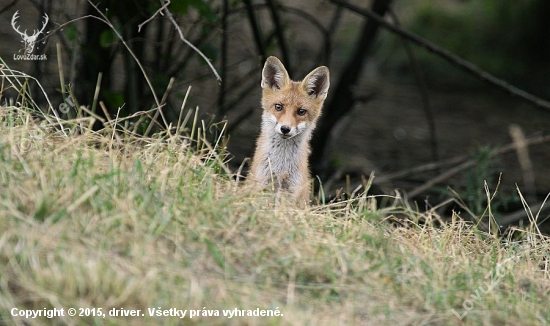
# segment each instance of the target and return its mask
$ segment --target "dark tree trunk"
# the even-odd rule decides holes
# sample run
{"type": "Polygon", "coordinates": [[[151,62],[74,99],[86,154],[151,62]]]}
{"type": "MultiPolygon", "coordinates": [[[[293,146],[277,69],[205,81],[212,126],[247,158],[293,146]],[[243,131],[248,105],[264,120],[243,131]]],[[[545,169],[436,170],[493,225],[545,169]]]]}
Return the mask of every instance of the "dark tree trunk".
{"type": "MultiPolygon", "coordinates": [[[[326,148],[328,144],[330,136],[330,132],[340,119],[350,112],[355,101],[352,90],[361,75],[365,61],[372,45],[379,27],[377,23],[372,20],[367,19],[364,24],[355,49],[351,58],[346,65],[338,81],[329,93],[329,95],[332,91],[332,97],[323,110],[323,114],[312,141],[312,148],[313,152],[310,162],[312,162],[312,170],[315,175],[321,175],[328,169],[328,159],[325,154],[326,148]]],[[[375,0],[372,5],[371,10],[381,16],[387,12],[392,0],[375,0]]]]}
{"type": "MultiPolygon", "coordinates": [[[[102,47],[100,43],[101,34],[110,28],[106,24],[96,19],[86,19],[86,30],[85,39],[81,47],[82,54],[78,79],[80,84],[77,87],[77,95],[79,100],[82,104],[87,105],[92,103],[94,93],[99,72],[103,72],[101,90],[109,90],[111,86],[110,70],[112,61],[111,54],[111,49],[102,47]]],[[[87,15],[97,15],[96,9],[91,5],[87,3],[87,15]]],[[[104,12],[107,3],[98,4],[98,8],[104,12]]]]}

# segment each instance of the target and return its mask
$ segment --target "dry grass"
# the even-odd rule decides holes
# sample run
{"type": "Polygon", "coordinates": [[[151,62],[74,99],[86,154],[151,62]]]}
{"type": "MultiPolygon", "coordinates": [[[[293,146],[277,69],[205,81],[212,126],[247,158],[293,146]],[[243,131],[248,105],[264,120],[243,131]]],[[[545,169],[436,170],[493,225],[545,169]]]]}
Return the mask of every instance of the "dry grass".
{"type": "Polygon", "coordinates": [[[33,121],[28,111],[14,107],[0,107],[0,323],[23,325],[61,324],[134,325],[428,325],[548,325],[550,318],[548,303],[550,284],[548,239],[532,231],[525,231],[521,240],[497,239],[454,217],[454,222],[434,227],[430,216],[415,212],[396,199],[395,206],[379,210],[372,199],[363,196],[335,207],[325,206],[300,211],[271,194],[259,194],[237,186],[225,172],[218,155],[208,150],[197,151],[189,139],[166,135],[145,139],[126,136],[113,137],[112,130],[96,133],[69,122],[66,137],[50,125],[33,121]],[[144,317],[69,317],[66,312],[70,308],[101,308],[106,315],[113,308],[140,309],[144,317]],[[185,318],[148,316],[148,308],[217,310],[221,316],[185,318]],[[50,309],[65,308],[65,317],[26,319],[11,316],[11,309],[50,309]],[[283,317],[223,317],[222,309],[279,309],[283,317]],[[397,213],[411,221],[408,227],[395,226],[385,219],[397,213]]]}

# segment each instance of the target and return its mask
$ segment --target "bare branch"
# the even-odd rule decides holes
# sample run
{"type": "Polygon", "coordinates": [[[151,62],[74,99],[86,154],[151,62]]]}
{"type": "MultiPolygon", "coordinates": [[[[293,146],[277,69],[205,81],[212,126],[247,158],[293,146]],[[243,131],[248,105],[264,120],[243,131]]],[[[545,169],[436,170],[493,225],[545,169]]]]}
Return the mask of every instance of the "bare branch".
{"type": "Polygon", "coordinates": [[[140,32],[142,27],[148,23],[158,15],[158,14],[163,15],[164,15],[162,11],[171,3],[169,2],[171,1],[167,0],[165,4],[160,7],[152,16],[140,24],[138,26],[138,33],[140,32]]]}
{"type": "Polygon", "coordinates": [[[102,19],[94,16],[90,16],[91,18],[95,18],[103,22],[109,26],[126,48],[139,67],[151,91],[155,101],[156,106],[159,107],[161,106],[157,96],[154,90],[154,88],[143,66],[137,57],[118,31],[103,12],[101,12],[97,6],[90,0],[88,0],[89,4],[99,13],[102,19]]]}
{"type": "MultiPolygon", "coordinates": [[[[540,225],[549,219],[548,215],[541,220],[539,220],[541,213],[548,211],[550,207],[544,207],[548,199],[549,199],[550,193],[549,193],[542,202],[538,202],[538,203],[527,206],[526,201],[522,200],[524,207],[523,209],[516,211],[507,215],[501,216],[499,219],[499,224],[502,226],[508,226],[512,224],[516,223],[522,220],[529,219],[532,224],[533,221],[535,225],[540,225]],[[537,211],[536,216],[533,216],[533,211],[537,211]]],[[[520,197],[523,197],[519,189],[516,184],[516,188],[520,197]]]]}
{"type": "MultiPolygon", "coordinates": [[[[166,5],[164,6],[163,7],[163,11],[168,18],[174,26],[178,32],[182,41],[186,44],[197,53],[201,56],[208,65],[216,77],[219,83],[222,80],[220,76],[213,65],[212,64],[209,58],[204,55],[201,51],[185,38],[181,29],[173,17],[172,13],[169,10],[166,5]]],[[[171,0],[165,0],[169,5],[170,1],[171,0]]]]}
{"type": "Polygon", "coordinates": [[[527,200],[534,201],[536,198],[535,173],[534,173],[532,161],[529,155],[528,147],[526,144],[526,138],[524,133],[520,126],[516,124],[511,124],[509,127],[509,133],[514,145],[518,159],[519,164],[521,169],[523,178],[525,191],[527,200]]]}
{"type": "MultiPolygon", "coordinates": [[[[23,85],[17,78],[25,78],[34,80],[44,95],[49,106],[48,110],[51,110],[54,114],[56,120],[60,127],[61,132],[66,136],[68,136],[64,129],[59,116],[57,112],[53,106],[45,90],[41,84],[38,79],[23,72],[9,68],[0,57],[0,75],[4,83],[4,78],[10,83],[13,88],[18,89],[22,89],[23,85]],[[6,71],[8,72],[6,75],[6,71]]],[[[53,124],[49,117],[49,115],[42,111],[38,105],[31,98],[30,100],[35,107],[42,113],[45,118],[49,122],[53,124]]]]}
{"type": "Polygon", "coordinates": [[[468,155],[463,155],[455,157],[445,160],[436,162],[432,162],[414,167],[387,174],[377,177],[376,181],[379,183],[391,182],[393,180],[406,177],[413,174],[428,172],[440,169],[444,167],[455,165],[463,162],[468,159],[468,155]]]}
{"type": "Polygon", "coordinates": [[[471,74],[473,74],[490,84],[498,87],[506,91],[512,96],[516,96],[524,100],[533,104],[538,107],[546,110],[550,110],[550,102],[535,96],[510,84],[505,81],[494,76],[478,67],[470,62],[463,59],[454,54],[415,34],[392,24],[388,22],[371,10],[360,8],[345,1],[339,0],[330,0],[331,2],[341,6],[360,15],[370,18],[378,24],[398,35],[407,39],[418,45],[422,46],[433,53],[441,57],[471,74]]]}
{"type": "MultiPolygon", "coordinates": [[[[448,179],[462,171],[468,168],[476,165],[477,161],[473,159],[470,159],[439,175],[434,178],[429,180],[409,193],[409,197],[414,197],[421,194],[423,192],[439,183],[440,183],[448,179]]],[[[490,158],[514,151],[516,148],[516,143],[511,143],[490,152],[488,155],[490,158]]],[[[529,139],[525,139],[524,146],[531,146],[550,142],[550,136],[541,136],[529,139]]]]}
{"type": "MultiPolygon", "coordinates": [[[[333,127],[344,117],[351,112],[357,100],[353,91],[354,87],[361,75],[367,55],[374,43],[379,28],[379,24],[367,18],[364,22],[351,55],[343,68],[339,79],[331,90],[332,97],[329,102],[325,104],[324,112],[316,129],[316,136],[312,140],[312,154],[311,158],[313,174],[319,174],[327,170],[328,162],[328,157],[327,152],[331,139],[333,127]]],[[[385,14],[393,0],[374,0],[370,6],[373,10],[381,15],[385,14]]]]}
{"type": "MultiPolygon", "coordinates": [[[[320,21],[315,17],[307,12],[300,9],[282,5],[278,5],[278,9],[288,14],[292,14],[297,16],[315,26],[320,33],[322,33],[324,39],[324,43],[320,51],[319,51],[323,60],[322,63],[326,65],[329,63],[329,59],[331,46],[330,34],[333,32],[324,27],[320,21]]],[[[246,11],[258,9],[269,9],[268,4],[252,4],[250,8],[245,6],[245,7],[236,8],[229,11],[229,14],[237,13],[242,11],[246,11]]],[[[331,26],[336,26],[338,19],[333,19],[331,26]]],[[[311,70],[316,67],[316,66],[311,68],[311,70]]],[[[338,8],[337,11],[341,11],[338,8]]]]}

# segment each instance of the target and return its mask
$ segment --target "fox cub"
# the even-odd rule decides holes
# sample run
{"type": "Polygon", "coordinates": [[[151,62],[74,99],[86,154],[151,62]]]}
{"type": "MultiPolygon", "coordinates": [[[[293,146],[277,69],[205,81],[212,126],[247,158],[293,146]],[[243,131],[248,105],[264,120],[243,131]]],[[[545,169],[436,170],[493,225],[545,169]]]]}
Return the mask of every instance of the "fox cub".
{"type": "Polygon", "coordinates": [[[310,72],[301,82],[292,81],[280,60],[272,56],[266,60],[262,73],[262,102],[263,111],[261,125],[261,129],[247,182],[262,188],[266,188],[272,185],[276,191],[288,191],[302,205],[309,202],[311,191],[311,186],[308,163],[308,159],[310,152],[309,142],[319,116],[330,85],[328,68],[324,66],[319,67],[310,72]]]}

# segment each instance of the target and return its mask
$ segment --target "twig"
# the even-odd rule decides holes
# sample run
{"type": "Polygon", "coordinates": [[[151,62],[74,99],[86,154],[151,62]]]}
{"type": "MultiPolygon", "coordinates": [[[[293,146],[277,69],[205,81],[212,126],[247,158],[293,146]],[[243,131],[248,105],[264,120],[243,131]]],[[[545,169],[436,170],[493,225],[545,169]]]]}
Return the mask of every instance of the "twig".
{"type": "Polygon", "coordinates": [[[461,171],[473,166],[476,164],[476,160],[469,160],[441,174],[436,177],[429,180],[409,193],[409,197],[414,197],[437,184],[450,178],[461,171]]]}
{"type": "MultiPolygon", "coordinates": [[[[187,51],[184,56],[182,53],[182,58],[177,65],[168,66],[166,69],[168,69],[165,75],[170,75],[168,76],[176,75],[180,72],[186,67],[188,63],[193,57],[195,53],[192,48],[187,51]]],[[[209,29],[208,33],[203,33],[200,37],[192,42],[196,46],[194,47],[199,47],[210,38],[210,35],[217,29],[209,29]]],[[[175,53],[184,52],[179,48],[174,47],[174,42],[168,42],[168,48],[164,53],[170,53],[177,52],[175,53]]],[[[175,30],[170,30],[167,39],[173,39],[172,33],[174,34],[178,32],[174,29],[175,30]]],[[[210,78],[211,74],[209,73],[198,78],[210,78]]],[[[184,42],[182,46],[185,46],[184,42]]],[[[223,79],[223,76],[220,77],[223,79]]]]}
{"type": "Polygon", "coordinates": [[[526,194],[526,198],[530,201],[534,201],[536,197],[535,175],[534,174],[532,162],[529,156],[528,148],[526,145],[526,139],[521,127],[515,124],[509,125],[509,133],[513,141],[514,148],[516,152],[518,159],[519,164],[522,172],[524,185],[526,194]]]}
{"type": "Polygon", "coordinates": [[[111,123],[111,117],[105,105],[104,105],[103,101],[101,101],[99,102],[100,108],[101,108],[103,112],[105,117],[106,117],[106,120],[104,124],[111,123]]]}
{"type": "Polygon", "coordinates": [[[94,93],[91,110],[93,112],[95,112],[96,109],[99,96],[99,94],[101,87],[102,78],[103,72],[99,72],[94,93]]]}
{"type": "Polygon", "coordinates": [[[536,215],[533,214],[533,209],[528,204],[521,192],[519,188],[516,183],[516,189],[520,198],[522,204],[524,208],[526,215],[527,216],[532,227],[533,228],[537,231],[539,235],[541,234],[540,230],[538,226],[538,220],[542,211],[543,208],[550,195],[550,194],[548,194],[542,203],[537,209],[538,209],[538,211],[536,215]]]}
{"type": "MultiPolygon", "coordinates": [[[[138,34],[141,30],[141,28],[152,20],[159,14],[163,16],[164,15],[162,11],[170,4],[170,0],[166,0],[166,3],[159,8],[152,16],[140,24],[138,26],[138,34]]],[[[162,5],[162,0],[161,3],[162,5]]]]}
{"type": "MultiPolygon", "coordinates": [[[[119,107],[116,114],[114,127],[112,128],[112,132],[113,132],[111,137],[110,148],[114,148],[112,146],[115,135],[116,135],[117,140],[120,140],[117,133],[116,132],[116,126],[118,122],[119,114],[121,110],[122,107],[119,107]]],[[[102,104],[102,102],[99,103],[102,104]]],[[[104,109],[106,109],[105,107],[104,109]]]]}
{"type": "Polygon", "coordinates": [[[491,202],[495,198],[497,193],[498,193],[498,189],[501,183],[502,174],[500,172],[498,182],[496,186],[495,190],[491,196],[488,184],[484,179],[484,188],[487,200],[487,206],[483,214],[481,215],[480,219],[481,221],[487,212],[488,224],[488,232],[493,234],[493,235],[497,236],[499,231],[499,227],[495,219],[494,215],[492,211],[492,207],[491,202]]]}
{"type": "MultiPolygon", "coordinates": [[[[58,42],[57,44],[56,42],[56,47],[58,59],[58,70],[60,82],[60,88],[64,103],[66,100],[66,95],[65,97],[66,92],[65,87],[65,83],[63,67],[63,61],[61,48],[61,44],[58,42]]],[[[67,116],[69,116],[68,113],[67,116]]]]}
{"type": "MultiPolygon", "coordinates": [[[[53,112],[56,120],[60,127],[61,132],[66,136],[68,136],[64,129],[63,125],[57,112],[54,108],[45,90],[41,84],[38,79],[23,72],[13,70],[7,66],[0,56],[0,69],[1,77],[6,78],[11,85],[16,89],[18,89],[14,83],[17,82],[21,88],[22,86],[21,82],[16,78],[20,77],[27,78],[34,80],[37,84],[41,90],[45,97],[48,104],[49,110],[53,112]],[[9,73],[9,75],[4,73],[5,68],[9,73]],[[15,81],[14,81],[9,77],[14,77],[15,81]]],[[[33,104],[42,113],[46,120],[53,125],[48,114],[44,113],[31,97],[30,99],[33,104]]]]}
{"type": "MultiPolygon", "coordinates": [[[[327,152],[332,135],[331,131],[336,124],[345,116],[351,112],[357,99],[354,93],[354,86],[361,75],[367,55],[374,43],[379,27],[377,23],[367,18],[363,23],[360,34],[357,38],[355,46],[350,57],[347,61],[343,69],[339,79],[336,83],[329,102],[325,104],[325,110],[316,131],[317,136],[312,139],[312,154],[311,158],[313,173],[318,174],[327,170],[328,158],[327,152]]],[[[373,10],[383,15],[389,7],[392,0],[374,0],[370,5],[373,10]]]]}
{"type": "MultiPolygon", "coordinates": [[[[414,197],[418,195],[437,184],[450,178],[456,174],[468,168],[476,165],[477,161],[473,159],[471,159],[429,180],[420,186],[411,191],[409,194],[410,197],[414,197]]],[[[490,152],[488,155],[489,158],[495,157],[515,150],[515,144],[511,143],[490,152]]],[[[550,136],[541,136],[525,140],[525,146],[530,146],[537,145],[545,143],[550,142],[550,136]]]]}
{"type": "MultiPolygon", "coordinates": [[[[525,208],[520,210],[519,210],[504,216],[500,217],[498,221],[500,226],[507,226],[517,222],[524,219],[528,216],[528,212],[525,208]]],[[[550,207],[544,207],[546,200],[544,201],[533,204],[529,206],[531,211],[538,211],[540,215],[540,213],[549,209],[550,207]]]]}
{"type": "MultiPolygon", "coordinates": [[[[323,25],[317,18],[305,11],[296,8],[280,5],[279,8],[282,11],[289,14],[293,14],[306,21],[310,23],[318,29],[320,33],[322,33],[325,40],[320,52],[325,52],[324,64],[328,64],[328,58],[331,46],[330,34],[333,32],[323,26],[323,25]]],[[[230,10],[228,14],[233,14],[242,11],[248,11],[248,7],[244,6],[246,7],[242,7],[230,10]]],[[[267,4],[252,4],[252,9],[261,9],[268,8],[267,4]]],[[[336,16],[333,22],[335,27],[337,21],[336,16]]]]}
{"type": "Polygon", "coordinates": [[[51,31],[43,37],[41,39],[37,40],[37,42],[46,40],[50,37],[51,37],[57,32],[62,29],[66,26],[75,22],[89,18],[97,19],[98,20],[109,25],[108,22],[101,18],[93,15],[84,15],[86,16],[81,16],[77,18],[73,19],[72,19],[61,24],[57,24],[57,27],[51,31]]]}
{"type": "Polygon", "coordinates": [[[182,120],[183,112],[185,108],[185,105],[187,101],[191,88],[191,86],[189,86],[186,93],[181,106],[177,124],[176,129],[176,135],[178,135],[180,134],[180,130],[182,126],[182,120]]]}
{"type": "Polygon", "coordinates": [[[93,16],[86,16],[88,17],[97,19],[103,22],[109,26],[126,48],[140,69],[151,91],[155,101],[157,107],[160,107],[160,103],[156,94],[153,86],[143,66],[137,57],[118,31],[114,26],[109,20],[104,13],[100,11],[98,7],[90,0],[87,2],[100,14],[102,18],[97,17],[92,15],[93,16]]]}
{"type": "MultiPolygon", "coordinates": [[[[107,122],[105,119],[98,115],[94,112],[90,110],[84,106],[82,106],[81,109],[85,112],[89,114],[94,120],[97,120],[104,124],[108,123],[107,122]]],[[[91,129],[91,128],[92,127],[88,128],[91,129]]]]}
{"type": "MultiPolygon", "coordinates": [[[[281,5],[279,5],[279,9],[285,12],[293,14],[309,22],[313,25],[323,34],[328,34],[330,31],[322,25],[322,23],[314,16],[305,11],[292,7],[281,5]]],[[[239,12],[248,10],[248,7],[240,7],[229,10],[229,14],[234,14],[239,12]]],[[[269,8],[267,4],[252,4],[252,9],[267,9],[269,8]]]]}
{"type": "Polygon", "coordinates": [[[144,116],[144,115],[149,116],[149,114],[158,109],[157,107],[156,107],[146,111],[138,111],[130,115],[120,118],[115,121],[115,120],[106,121],[105,124],[108,125],[116,125],[120,123],[121,122],[132,119],[132,118],[144,116]]]}
{"type": "Polygon", "coordinates": [[[421,173],[439,169],[443,167],[460,163],[468,159],[468,156],[464,155],[437,162],[433,162],[421,165],[411,168],[388,174],[377,177],[377,182],[380,183],[388,182],[395,179],[402,178],[409,175],[416,173],[421,173]]]}
{"type": "Polygon", "coordinates": [[[246,157],[242,162],[237,171],[235,174],[235,182],[238,184],[240,180],[241,177],[244,177],[241,173],[246,163],[246,162],[250,160],[250,158],[246,157]]]}
{"type": "Polygon", "coordinates": [[[173,76],[170,80],[166,90],[162,98],[159,106],[157,111],[153,117],[151,122],[146,130],[143,137],[147,137],[152,128],[154,123],[157,123],[157,119],[160,113],[165,126],[168,126],[168,123],[166,119],[162,110],[162,105],[163,107],[167,99],[168,95],[172,88],[174,83],[175,79],[173,76]]]}
{"type": "Polygon", "coordinates": [[[550,110],[550,102],[535,96],[510,84],[503,80],[496,77],[473,64],[421,37],[413,33],[387,22],[380,16],[370,10],[360,8],[345,1],[339,0],[329,0],[332,2],[358,14],[369,18],[385,28],[423,47],[446,60],[452,64],[468,72],[477,76],[481,79],[490,84],[498,87],[506,91],[512,96],[516,96],[538,107],[546,110],[550,110]]]}
{"type": "MultiPolygon", "coordinates": [[[[201,56],[208,65],[216,77],[219,83],[220,81],[221,83],[221,78],[215,68],[212,64],[209,58],[205,56],[203,52],[201,51],[185,38],[181,29],[173,17],[172,13],[169,10],[166,6],[164,6],[163,11],[167,17],[171,22],[174,26],[178,32],[181,40],[197,53],[201,56]]],[[[170,3],[170,0],[164,0],[169,3],[170,3]]]]}

